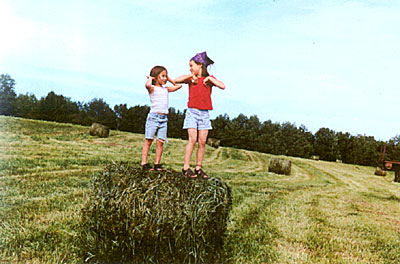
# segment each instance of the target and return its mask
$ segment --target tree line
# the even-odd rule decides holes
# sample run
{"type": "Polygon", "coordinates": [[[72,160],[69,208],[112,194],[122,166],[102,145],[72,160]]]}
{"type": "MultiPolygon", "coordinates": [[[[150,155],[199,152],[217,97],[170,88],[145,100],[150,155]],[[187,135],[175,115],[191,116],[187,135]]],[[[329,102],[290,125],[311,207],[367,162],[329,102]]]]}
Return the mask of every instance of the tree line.
{"type": "MultiPolygon", "coordinates": [[[[352,135],[348,133],[336,132],[328,128],[321,128],[313,135],[304,125],[298,126],[289,122],[278,123],[270,120],[261,122],[256,114],[249,117],[240,114],[232,120],[226,113],[211,120],[213,128],[210,132],[209,137],[220,140],[220,145],[279,155],[307,158],[317,157],[322,160],[331,161],[341,161],[346,163],[373,166],[377,166],[381,145],[386,144],[387,159],[400,161],[400,136],[396,136],[386,142],[375,140],[374,136],[358,135],[352,135]]],[[[146,105],[129,107],[125,104],[116,105],[112,108],[102,99],[94,98],[88,103],[72,101],[70,98],[50,92],[38,100],[35,95],[29,93],[17,95],[14,90],[15,82],[8,74],[0,74],[0,114],[4,115],[43,120],[84,125],[88,126],[95,122],[105,125],[111,129],[144,134],[146,118],[150,108],[146,105]]],[[[182,130],[185,112],[170,107],[168,117],[168,137],[187,139],[187,132],[182,130]]]]}

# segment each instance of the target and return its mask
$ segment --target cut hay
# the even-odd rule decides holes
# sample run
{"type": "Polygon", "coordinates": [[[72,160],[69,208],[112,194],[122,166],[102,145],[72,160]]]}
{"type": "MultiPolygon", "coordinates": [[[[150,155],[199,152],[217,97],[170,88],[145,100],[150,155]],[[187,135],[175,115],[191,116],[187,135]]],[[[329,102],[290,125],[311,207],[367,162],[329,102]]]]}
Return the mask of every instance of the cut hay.
{"type": "Polygon", "coordinates": [[[97,136],[103,138],[105,138],[109,136],[109,133],[110,129],[108,127],[98,123],[93,123],[90,128],[89,134],[92,136],[97,136]]]}
{"type": "Polygon", "coordinates": [[[274,158],[270,160],[268,171],[271,172],[273,172],[279,174],[290,175],[291,173],[291,161],[283,159],[278,158],[274,158]]]}
{"type": "Polygon", "coordinates": [[[379,167],[376,167],[375,173],[374,174],[378,176],[386,176],[387,172],[386,174],[386,171],[379,167]]]}
{"type": "Polygon", "coordinates": [[[192,180],[182,177],[181,173],[171,170],[159,172],[147,172],[126,163],[115,163],[107,166],[102,173],[94,174],[92,188],[85,205],[81,212],[81,222],[82,234],[80,243],[84,260],[88,262],[159,263],[220,263],[224,258],[222,249],[227,227],[228,216],[232,206],[231,189],[221,180],[216,178],[192,180]]]}

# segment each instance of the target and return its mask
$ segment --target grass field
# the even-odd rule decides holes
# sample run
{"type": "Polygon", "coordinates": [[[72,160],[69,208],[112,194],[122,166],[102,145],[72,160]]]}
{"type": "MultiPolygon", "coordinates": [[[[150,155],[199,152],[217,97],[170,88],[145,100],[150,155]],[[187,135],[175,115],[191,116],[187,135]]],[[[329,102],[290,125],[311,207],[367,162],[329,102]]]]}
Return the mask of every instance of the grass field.
{"type": "MultiPolygon", "coordinates": [[[[229,256],[228,263],[400,263],[400,185],[392,181],[394,176],[391,172],[385,177],[373,176],[375,168],[287,157],[292,161],[292,176],[283,176],[267,172],[270,155],[225,147],[216,149],[207,147],[204,166],[209,175],[224,179],[232,188],[234,201],[225,249],[229,256]]],[[[0,263],[81,263],[77,241],[79,229],[79,214],[90,185],[91,175],[113,161],[126,161],[139,165],[143,135],[116,131],[111,131],[110,138],[102,139],[89,136],[89,127],[0,116],[0,263]]],[[[163,161],[165,166],[178,170],[182,168],[185,140],[170,139],[164,150],[163,161]]],[[[155,150],[152,146],[150,160],[154,159],[155,150]]]]}

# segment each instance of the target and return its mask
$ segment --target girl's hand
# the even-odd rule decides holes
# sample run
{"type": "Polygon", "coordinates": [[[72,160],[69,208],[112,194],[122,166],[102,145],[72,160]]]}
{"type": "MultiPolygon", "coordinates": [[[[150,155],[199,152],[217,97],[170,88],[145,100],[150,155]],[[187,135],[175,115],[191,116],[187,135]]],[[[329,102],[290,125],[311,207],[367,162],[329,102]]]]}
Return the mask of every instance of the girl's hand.
{"type": "Polygon", "coordinates": [[[177,85],[173,79],[172,79],[168,76],[167,75],[167,80],[175,86],[177,85]]]}
{"type": "Polygon", "coordinates": [[[193,75],[192,78],[192,80],[191,80],[193,84],[197,84],[198,83],[198,79],[197,76],[193,75]]]}
{"type": "Polygon", "coordinates": [[[147,77],[147,80],[145,86],[148,90],[150,94],[151,92],[152,94],[153,88],[152,83],[155,78],[150,76],[145,76],[147,77]]]}
{"type": "Polygon", "coordinates": [[[210,76],[209,76],[204,79],[204,84],[207,85],[207,84],[211,86],[216,86],[221,89],[225,89],[225,84],[222,82],[210,76]]]}

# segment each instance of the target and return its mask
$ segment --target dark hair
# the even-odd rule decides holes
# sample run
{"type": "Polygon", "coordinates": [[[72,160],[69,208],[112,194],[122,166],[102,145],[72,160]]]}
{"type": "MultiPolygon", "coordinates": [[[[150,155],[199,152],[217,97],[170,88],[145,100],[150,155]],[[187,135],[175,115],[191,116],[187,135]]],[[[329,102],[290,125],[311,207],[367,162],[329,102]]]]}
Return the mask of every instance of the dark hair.
{"type": "Polygon", "coordinates": [[[163,66],[155,66],[151,69],[150,74],[150,76],[156,78],[152,80],[152,85],[155,85],[156,84],[156,80],[158,76],[161,72],[165,70],[167,73],[167,69],[163,66]]]}
{"type": "Polygon", "coordinates": [[[207,66],[201,63],[194,60],[193,61],[198,65],[202,65],[202,77],[206,77],[209,76],[208,69],[207,71],[207,66]]]}

